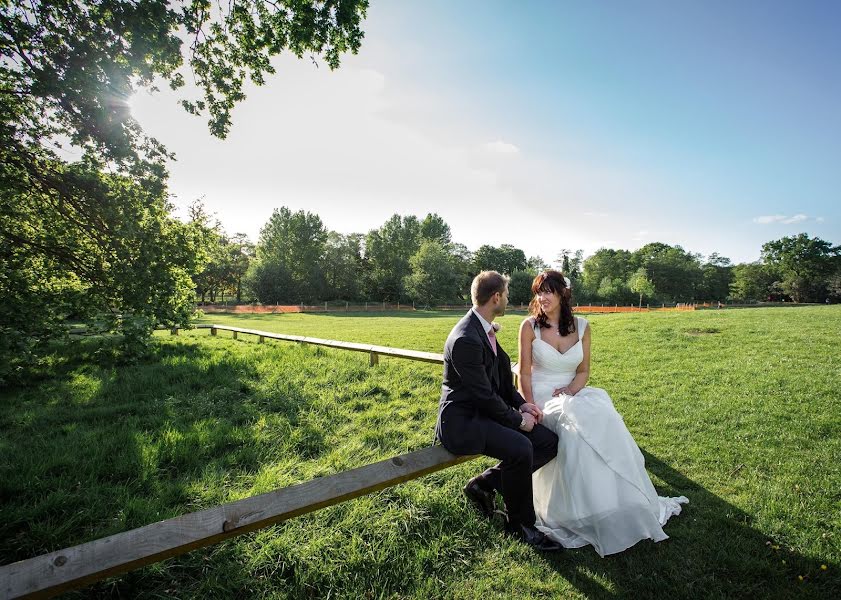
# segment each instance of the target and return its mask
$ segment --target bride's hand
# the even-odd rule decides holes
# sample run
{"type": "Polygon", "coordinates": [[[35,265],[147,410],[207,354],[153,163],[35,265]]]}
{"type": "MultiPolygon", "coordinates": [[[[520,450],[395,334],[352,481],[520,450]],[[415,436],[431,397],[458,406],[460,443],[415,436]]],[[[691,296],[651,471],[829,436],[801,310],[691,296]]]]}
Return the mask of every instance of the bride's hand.
{"type": "Polygon", "coordinates": [[[555,389],[553,393],[553,397],[557,397],[563,395],[574,396],[576,392],[574,392],[569,386],[565,386],[560,388],[555,389]]]}

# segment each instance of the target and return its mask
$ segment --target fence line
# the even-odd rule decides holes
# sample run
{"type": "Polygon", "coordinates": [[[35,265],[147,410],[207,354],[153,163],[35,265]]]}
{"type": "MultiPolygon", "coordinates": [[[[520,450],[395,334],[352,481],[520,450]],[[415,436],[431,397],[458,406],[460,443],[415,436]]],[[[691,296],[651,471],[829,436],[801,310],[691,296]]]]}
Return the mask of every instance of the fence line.
{"type": "MultiPolygon", "coordinates": [[[[263,343],[265,339],[273,339],[334,348],[368,353],[370,366],[378,364],[380,355],[402,358],[424,362],[443,364],[443,354],[404,349],[382,346],[316,338],[285,334],[281,334],[263,331],[216,324],[202,327],[210,329],[211,335],[215,336],[219,330],[232,332],[235,340],[239,333],[258,336],[259,343],[263,343]]],[[[173,328],[170,333],[177,335],[179,328],[173,328]]]]}
{"type": "MultiPolygon", "coordinates": [[[[378,303],[331,305],[326,303],[314,305],[258,305],[254,304],[226,305],[204,305],[196,307],[207,314],[222,313],[245,314],[327,313],[346,312],[411,312],[418,308],[413,304],[396,304],[378,303]]],[[[654,306],[648,305],[641,307],[634,305],[603,304],[595,305],[576,305],[573,310],[582,313],[644,312],[653,311],[690,311],[699,308],[709,308],[718,306],[716,303],[680,303],[674,306],[654,306]]],[[[446,304],[448,305],[422,306],[420,308],[442,311],[466,311],[472,306],[468,304],[462,305],[446,304]]],[[[529,305],[523,304],[515,305],[510,303],[509,309],[526,311],[529,305]]]]}
{"type": "Polygon", "coordinates": [[[433,446],[354,469],[201,511],[191,513],[0,567],[0,595],[4,598],[25,598],[48,597],[78,588],[110,576],[122,573],[276,523],[432,473],[475,458],[475,456],[455,456],[440,446],[433,446]]]}

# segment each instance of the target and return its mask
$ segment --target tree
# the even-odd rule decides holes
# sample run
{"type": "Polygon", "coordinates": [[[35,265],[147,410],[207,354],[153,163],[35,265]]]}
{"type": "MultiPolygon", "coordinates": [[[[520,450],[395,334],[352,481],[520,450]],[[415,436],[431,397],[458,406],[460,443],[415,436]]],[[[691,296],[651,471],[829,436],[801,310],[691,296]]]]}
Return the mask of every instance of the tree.
{"type": "Polygon", "coordinates": [[[830,243],[817,237],[811,238],[805,232],[796,236],[786,237],[763,244],[761,257],[764,263],[777,269],[782,277],[781,286],[784,292],[788,294],[797,302],[813,302],[822,301],[826,298],[828,278],[836,271],[841,260],[841,246],[834,246],[830,243]]]}
{"type": "Polygon", "coordinates": [[[420,235],[423,240],[433,241],[437,241],[444,246],[451,243],[451,233],[449,225],[440,216],[435,213],[429,213],[420,224],[420,235]]]}
{"type": "Polygon", "coordinates": [[[465,245],[458,243],[453,243],[448,247],[453,260],[454,269],[456,268],[460,279],[459,284],[459,293],[458,298],[465,300],[470,300],[470,289],[473,279],[477,273],[474,269],[474,256],[465,245]]]}
{"type": "Polygon", "coordinates": [[[29,181],[30,187],[10,191],[7,162],[0,169],[0,253],[4,266],[0,282],[0,295],[5,299],[0,324],[0,380],[21,381],[49,339],[61,334],[67,318],[100,323],[108,329],[123,332],[125,348],[135,354],[142,352],[149,332],[158,323],[170,326],[188,321],[194,309],[192,275],[200,269],[203,258],[196,230],[170,217],[165,188],[155,185],[141,186],[127,177],[103,174],[97,165],[84,161],[71,165],[52,163],[50,167],[63,184],[60,192],[52,192],[39,181],[29,181]]]}
{"type": "Polygon", "coordinates": [[[724,300],[729,296],[730,290],[730,286],[733,276],[733,267],[729,259],[713,252],[702,266],[702,280],[698,287],[700,298],[707,300],[715,300],[720,301],[724,300]]]}
{"type": "Polygon", "coordinates": [[[237,303],[242,301],[243,281],[251,262],[254,257],[256,248],[249,240],[246,234],[242,233],[237,233],[228,241],[227,248],[229,255],[229,281],[233,286],[237,303]]]}
{"type": "Polygon", "coordinates": [[[767,300],[772,292],[772,287],[779,276],[772,267],[757,262],[735,265],[732,272],[733,277],[730,287],[730,294],[732,298],[746,302],[767,300]]]}
{"type": "Polygon", "coordinates": [[[655,289],[653,284],[648,277],[644,268],[640,268],[631,276],[627,283],[628,288],[633,292],[639,295],[639,307],[641,307],[643,296],[653,296],[655,289]]]}
{"type": "Polygon", "coordinates": [[[614,300],[604,295],[601,290],[610,291],[614,296],[618,288],[613,284],[617,279],[620,283],[626,281],[635,269],[631,269],[631,254],[626,250],[616,250],[603,248],[598,250],[583,262],[583,273],[581,278],[586,294],[608,301],[614,300]],[[609,283],[605,287],[605,278],[609,283]]]}
{"type": "Polygon", "coordinates": [[[580,279],[583,264],[583,251],[579,249],[573,252],[569,249],[562,249],[559,254],[556,260],[556,264],[563,274],[573,281],[580,279]]]}
{"type": "Polygon", "coordinates": [[[302,210],[294,213],[285,206],[274,210],[269,220],[261,230],[256,250],[256,264],[250,279],[252,288],[259,301],[263,303],[296,303],[320,300],[324,290],[321,263],[328,234],[319,216],[302,210]],[[279,278],[277,282],[263,281],[271,277],[279,278]]]}
{"type": "Polygon", "coordinates": [[[833,301],[837,301],[841,300],[841,270],[831,276],[828,281],[828,295],[833,301]]]}
{"type": "Polygon", "coordinates": [[[504,244],[498,247],[488,245],[484,245],[479,248],[474,255],[474,266],[477,271],[491,270],[495,270],[503,274],[509,275],[518,270],[525,271],[527,267],[526,262],[526,257],[523,251],[509,244],[504,244]]]}
{"type": "MultiPolygon", "coordinates": [[[[141,330],[148,334],[155,323],[187,323],[194,299],[186,282],[201,265],[202,252],[191,231],[172,219],[166,192],[168,151],[157,141],[146,136],[130,114],[127,100],[138,87],[152,88],[158,79],[177,89],[184,84],[183,55],[202,97],[182,100],[187,111],[208,116],[211,133],[223,138],[228,132],[232,107],[244,98],[243,87],[246,76],[259,85],[273,69],[270,58],[287,49],[300,57],[307,53],[323,57],[331,68],[338,66],[340,53],[357,51],[363,35],[359,27],[367,7],[367,0],[310,1],[306,0],[236,1],[212,6],[208,1],[125,0],[32,2],[8,0],[0,4],[0,238],[5,273],[0,284],[5,298],[16,297],[18,315],[6,310],[0,327],[31,349],[46,340],[65,316],[90,316],[97,312],[124,317],[110,319],[110,325],[136,341],[141,330]],[[72,165],[60,157],[56,149],[70,143],[81,158],[72,165]],[[76,301],[84,295],[84,307],[76,301]]],[[[17,345],[0,348],[2,364],[17,345]]]]}
{"type": "Polygon", "coordinates": [[[549,265],[544,261],[542,257],[536,255],[528,258],[526,262],[526,271],[527,271],[535,275],[539,273],[548,269],[549,265]]]}
{"type": "Polygon", "coordinates": [[[417,217],[411,215],[405,217],[395,214],[378,229],[370,231],[366,237],[365,256],[368,262],[369,275],[367,292],[369,297],[399,302],[404,296],[404,286],[405,277],[411,274],[411,266],[409,260],[418,250],[421,242],[420,225],[417,217]]]}
{"type": "Polygon", "coordinates": [[[414,301],[432,305],[448,302],[458,297],[459,293],[459,273],[452,254],[437,240],[426,240],[421,245],[418,251],[410,258],[411,274],[406,276],[404,284],[406,292],[414,301]]]}
{"type": "Polygon", "coordinates": [[[649,278],[654,285],[656,295],[666,302],[684,301],[694,300],[702,279],[700,256],[687,252],[681,246],[670,246],[666,244],[656,242],[647,244],[636,251],[631,256],[630,265],[635,270],[641,267],[645,268],[649,278]]]}
{"type": "Polygon", "coordinates": [[[332,231],[328,235],[322,265],[326,287],[323,300],[354,300],[359,299],[361,292],[361,283],[363,267],[362,254],[362,234],[343,235],[332,231]]]}
{"type": "Polygon", "coordinates": [[[531,301],[532,295],[531,290],[531,286],[535,276],[532,272],[518,270],[511,273],[509,284],[509,290],[510,302],[516,305],[527,304],[531,301]]]}
{"type": "Polygon", "coordinates": [[[206,258],[204,268],[193,276],[197,295],[203,304],[209,294],[211,303],[215,301],[216,292],[222,284],[227,254],[224,249],[224,233],[220,222],[212,215],[207,212],[202,199],[198,199],[189,206],[189,222],[197,235],[197,239],[206,258]]]}
{"type": "Polygon", "coordinates": [[[626,294],[627,288],[624,283],[620,278],[611,278],[605,275],[597,289],[597,296],[606,302],[615,303],[623,302],[626,294]]]}

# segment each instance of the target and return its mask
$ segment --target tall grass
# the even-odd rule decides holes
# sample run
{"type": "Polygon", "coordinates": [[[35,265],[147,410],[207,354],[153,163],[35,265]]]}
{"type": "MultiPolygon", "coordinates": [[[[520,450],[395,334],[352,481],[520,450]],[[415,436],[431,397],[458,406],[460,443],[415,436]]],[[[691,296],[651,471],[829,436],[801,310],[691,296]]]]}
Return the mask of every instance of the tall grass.
{"type": "MultiPolygon", "coordinates": [[[[646,456],[648,469],[661,495],[687,495],[692,503],[665,528],[671,539],[659,544],[642,542],[622,554],[602,559],[589,547],[544,557],[505,537],[498,526],[483,521],[464,503],[460,487],[489,461],[475,461],[99,583],[77,595],[148,597],[406,598],[547,597],[838,597],[841,593],[841,424],[838,385],[841,372],[841,307],[593,316],[593,384],[608,390],[646,456]]],[[[370,369],[365,355],[280,342],[261,345],[244,336],[238,341],[201,330],[157,337],[154,356],[144,364],[122,367],[96,365],[103,350],[96,340],[78,341],[56,354],[53,374],[35,387],[3,393],[0,403],[0,561],[4,564],[162,519],[351,468],[430,444],[440,384],[440,366],[386,358],[370,369]]],[[[437,351],[459,314],[419,312],[395,315],[211,315],[206,320],[295,334],[437,351]]],[[[514,354],[520,314],[501,318],[500,342],[514,354]]]]}

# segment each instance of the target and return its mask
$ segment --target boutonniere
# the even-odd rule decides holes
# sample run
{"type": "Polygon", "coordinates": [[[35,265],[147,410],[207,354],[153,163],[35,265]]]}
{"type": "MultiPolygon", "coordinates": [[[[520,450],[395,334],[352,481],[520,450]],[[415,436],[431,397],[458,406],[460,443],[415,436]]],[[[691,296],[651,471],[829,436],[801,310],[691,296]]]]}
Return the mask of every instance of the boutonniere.
{"type": "Polygon", "coordinates": [[[501,328],[501,326],[499,323],[493,322],[491,325],[494,331],[494,332],[498,332],[501,328]]]}

